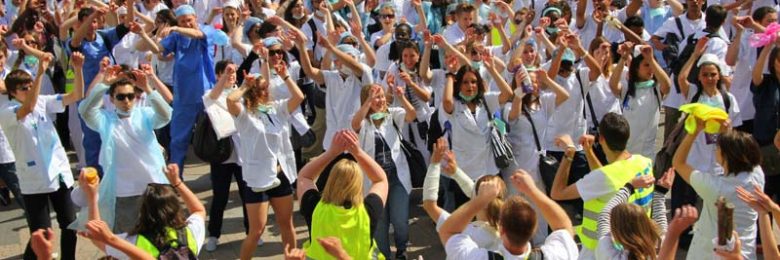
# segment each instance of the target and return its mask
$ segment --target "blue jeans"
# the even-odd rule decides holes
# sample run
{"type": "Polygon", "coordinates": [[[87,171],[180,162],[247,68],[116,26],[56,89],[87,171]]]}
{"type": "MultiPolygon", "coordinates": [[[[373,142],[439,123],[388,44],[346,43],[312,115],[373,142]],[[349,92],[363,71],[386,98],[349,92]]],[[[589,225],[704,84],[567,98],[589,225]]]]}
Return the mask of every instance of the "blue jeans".
{"type": "Polygon", "coordinates": [[[0,178],[6,185],[13,195],[20,208],[25,209],[25,208],[20,189],[19,182],[16,172],[15,163],[13,162],[4,164],[0,164],[0,178]]]}
{"type": "Polygon", "coordinates": [[[397,254],[401,254],[405,253],[408,241],[409,227],[408,221],[409,217],[409,195],[401,183],[397,175],[398,174],[388,173],[389,188],[388,195],[383,215],[379,220],[375,234],[375,237],[379,250],[390,260],[391,253],[389,237],[389,227],[392,223],[394,230],[394,238],[397,254]]]}

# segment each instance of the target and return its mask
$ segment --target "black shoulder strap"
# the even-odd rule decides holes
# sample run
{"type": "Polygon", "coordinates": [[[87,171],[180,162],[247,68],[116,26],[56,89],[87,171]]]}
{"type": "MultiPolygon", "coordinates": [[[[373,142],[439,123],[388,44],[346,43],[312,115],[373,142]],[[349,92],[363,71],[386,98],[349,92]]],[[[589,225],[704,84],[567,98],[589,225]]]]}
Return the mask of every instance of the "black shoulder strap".
{"type": "Polygon", "coordinates": [[[678,29],[681,36],[681,39],[685,39],[686,38],[682,24],[681,19],[679,16],[677,17],[675,17],[675,21],[677,28],[678,29]]]}
{"type": "Polygon", "coordinates": [[[315,22],[313,17],[307,21],[307,23],[311,29],[312,35],[312,39],[314,44],[312,50],[313,52],[314,50],[314,48],[316,48],[318,40],[318,33],[317,35],[318,29],[315,22]]]}
{"type": "Polygon", "coordinates": [[[188,247],[188,243],[186,227],[176,231],[177,233],[177,242],[179,243],[179,247],[188,247]]]}
{"type": "Polygon", "coordinates": [[[99,35],[103,41],[106,48],[108,52],[108,54],[113,64],[117,65],[113,53],[113,45],[106,36],[102,32],[98,31],[97,30],[97,35],[99,35]]]}
{"type": "MultiPolygon", "coordinates": [[[[731,102],[729,94],[730,93],[720,87],[718,90],[720,92],[723,99],[724,105],[726,112],[727,113],[728,113],[731,106],[731,102]]],[[[693,97],[690,103],[697,103],[702,95],[703,91],[701,87],[697,86],[697,91],[693,97]]]]}
{"type": "Polygon", "coordinates": [[[522,114],[526,117],[530,124],[532,128],[532,131],[534,136],[534,140],[538,151],[542,151],[538,134],[533,120],[530,115],[529,111],[524,107],[522,109],[522,114]]]}
{"type": "MultiPolygon", "coordinates": [[[[578,68],[575,72],[575,75],[577,80],[579,84],[579,87],[581,92],[581,96],[583,100],[583,102],[586,102],[586,97],[585,99],[586,94],[584,91],[584,89],[580,74],[581,70],[581,69],[578,68]]],[[[585,111],[585,107],[583,105],[582,114],[583,118],[587,118],[586,115],[585,111]]]]}

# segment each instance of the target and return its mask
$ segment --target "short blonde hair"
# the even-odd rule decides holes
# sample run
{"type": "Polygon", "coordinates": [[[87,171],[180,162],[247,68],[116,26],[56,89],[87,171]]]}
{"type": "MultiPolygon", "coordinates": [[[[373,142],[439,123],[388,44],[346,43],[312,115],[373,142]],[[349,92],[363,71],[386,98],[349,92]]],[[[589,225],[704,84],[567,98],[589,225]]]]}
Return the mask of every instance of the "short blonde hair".
{"type": "Polygon", "coordinates": [[[332,169],[322,194],[322,201],[325,203],[341,206],[348,204],[355,206],[359,205],[363,203],[363,173],[357,162],[347,159],[342,159],[336,163],[332,169]]]}

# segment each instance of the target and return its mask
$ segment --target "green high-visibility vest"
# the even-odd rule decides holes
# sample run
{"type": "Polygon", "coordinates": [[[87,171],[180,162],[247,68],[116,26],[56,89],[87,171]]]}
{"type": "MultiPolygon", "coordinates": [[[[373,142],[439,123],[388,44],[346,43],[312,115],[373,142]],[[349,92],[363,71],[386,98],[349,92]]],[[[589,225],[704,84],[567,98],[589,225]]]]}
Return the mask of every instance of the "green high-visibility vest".
{"type": "MultiPolygon", "coordinates": [[[[599,169],[603,172],[609,185],[614,191],[607,196],[604,196],[590,200],[584,202],[584,208],[582,225],[577,228],[577,233],[584,247],[590,250],[594,250],[597,246],[599,238],[597,225],[600,213],[608,202],[619,189],[636,177],[641,176],[653,176],[652,166],[653,168],[652,160],[639,155],[632,155],[630,158],[612,163],[599,169]]],[[[637,204],[645,209],[649,217],[654,187],[652,187],[636,189],[634,193],[630,196],[628,202],[637,204]]]]}
{"type": "Polygon", "coordinates": [[[331,259],[337,259],[327,253],[317,240],[324,237],[334,236],[339,238],[345,251],[354,259],[385,259],[376,246],[376,243],[371,236],[370,227],[370,218],[363,204],[353,207],[349,209],[320,201],[315,208],[312,218],[311,228],[310,232],[311,236],[310,240],[304,243],[304,247],[307,257],[318,260],[331,259]]]}

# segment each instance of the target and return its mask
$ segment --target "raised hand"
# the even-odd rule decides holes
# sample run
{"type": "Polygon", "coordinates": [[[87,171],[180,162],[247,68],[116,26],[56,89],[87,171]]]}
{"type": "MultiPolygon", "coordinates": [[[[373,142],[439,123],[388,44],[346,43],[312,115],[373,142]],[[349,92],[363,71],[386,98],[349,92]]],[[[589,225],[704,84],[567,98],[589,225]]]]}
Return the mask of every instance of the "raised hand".
{"type": "Polygon", "coordinates": [[[433,152],[431,156],[430,162],[433,164],[440,163],[445,153],[449,148],[448,149],[447,139],[444,137],[440,137],[433,146],[433,152]]]}
{"type": "Polygon", "coordinates": [[[701,38],[700,38],[696,44],[694,49],[694,53],[696,56],[700,56],[701,55],[705,52],[707,44],[707,43],[709,40],[709,38],[705,36],[701,38]]]}
{"type": "Polygon", "coordinates": [[[443,159],[444,163],[442,163],[442,171],[449,176],[453,176],[456,172],[458,168],[457,161],[456,157],[453,151],[449,150],[446,150],[443,155],[443,159]]]}
{"type": "Polygon", "coordinates": [[[588,134],[581,136],[581,137],[579,141],[580,144],[587,149],[589,149],[594,145],[595,141],[595,137],[593,135],[589,135],[588,134]]]}
{"type": "Polygon", "coordinates": [[[519,169],[511,176],[511,181],[513,186],[520,192],[524,194],[528,194],[532,192],[537,189],[533,179],[525,170],[519,169]]]}
{"type": "Polygon", "coordinates": [[[403,71],[401,71],[400,73],[399,71],[399,76],[401,80],[402,80],[407,84],[412,84],[412,77],[407,73],[403,71]]]}
{"type": "Polygon", "coordinates": [[[672,220],[669,224],[667,233],[670,235],[674,235],[679,236],[682,232],[693,224],[697,221],[698,217],[697,209],[693,206],[689,205],[685,205],[675,210],[674,218],[672,220]]]}
{"type": "Polygon", "coordinates": [[[83,68],[85,58],[83,54],[79,52],[73,52],[71,56],[71,64],[74,68],[78,68],[79,69],[83,68]]]}
{"type": "Polygon", "coordinates": [[[675,175],[676,174],[674,168],[669,168],[660,179],[659,178],[656,184],[661,187],[668,189],[666,190],[671,189],[671,188],[673,184],[675,175]]]}
{"type": "Polygon", "coordinates": [[[38,259],[49,259],[53,252],[53,244],[55,237],[53,230],[50,228],[45,229],[39,229],[31,234],[31,239],[30,244],[33,250],[38,257],[38,259]]]}
{"type": "Polygon", "coordinates": [[[274,65],[274,69],[279,76],[284,79],[285,78],[289,76],[287,69],[287,64],[282,61],[283,62],[277,63],[279,64],[274,65]]]}
{"type": "Polygon", "coordinates": [[[490,179],[490,180],[482,182],[479,187],[479,191],[477,195],[477,198],[485,200],[491,200],[496,199],[499,194],[500,190],[500,186],[497,179],[490,179]]]}
{"type": "Polygon", "coordinates": [[[292,250],[290,250],[290,245],[286,243],[285,248],[285,253],[284,251],[285,260],[305,260],[306,258],[305,251],[302,249],[296,248],[292,248],[292,250]]]}
{"type": "Polygon", "coordinates": [[[345,256],[348,256],[347,252],[344,250],[340,240],[338,237],[334,237],[330,236],[332,237],[327,237],[319,238],[318,241],[328,254],[337,258],[338,259],[346,259],[345,256]]]}
{"type": "Polygon", "coordinates": [[[169,180],[169,182],[172,186],[176,186],[182,184],[182,180],[180,179],[179,172],[179,168],[177,164],[168,164],[166,168],[163,169],[167,179],[169,180]]]}
{"type": "Polygon", "coordinates": [[[572,140],[570,135],[564,134],[565,135],[561,135],[556,138],[555,139],[555,145],[561,148],[565,148],[572,147],[574,146],[574,142],[572,140]]]}
{"type": "Polygon", "coordinates": [[[643,58],[647,60],[654,59],[653,50],[653,48],[649,45],[639,45],[638,47],[643,58]]]}
{"type": "Polygon", "coordinates": [[[655,179],[653,176],[649,175],[645,175],[641,176],[637,176],[631,180],[631,185],[635,188],[648,188],[654,184],[655,183],[655,179]]]}

